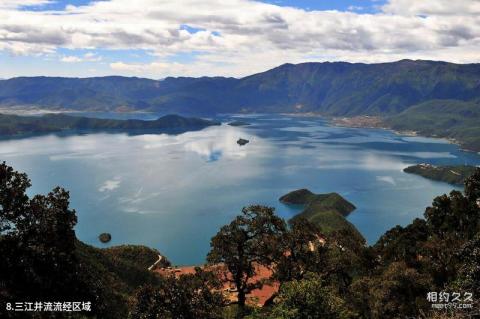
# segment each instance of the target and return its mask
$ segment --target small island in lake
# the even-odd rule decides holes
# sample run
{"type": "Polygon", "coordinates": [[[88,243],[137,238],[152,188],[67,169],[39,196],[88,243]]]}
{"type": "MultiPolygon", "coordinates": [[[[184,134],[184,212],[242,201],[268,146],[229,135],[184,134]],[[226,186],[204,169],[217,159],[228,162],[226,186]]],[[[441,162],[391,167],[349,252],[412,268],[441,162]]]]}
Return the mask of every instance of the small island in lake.
{"type": "Polygon", "coordinates": [[[345,217],[357,208],[356,207],[337,193],[316,194],[307,189],[300,189],[291,192],[279,198],[282,203],[290,205],[302,205],[305,209],[291,219],[304,218],[319,226],[322,231],[328,234],[329,233],[343,229],[347,230],[358,238],[363,240],[363,236],[358,231],[345,217]]]}
{"type": "Polygon", "coordinates": [[[249,140],[248,140],[241,138],[237,140],[237,144],[241,146],[243,146],[247,144],[248,142],[249,144],[249,140]]]}
{"type": "Polygon", "coordinates": [[[112,237],[110,233],[101,233],[98,237],[101,242],[103,243],[107,243],[111,241],[112,237]]]}
{"type": "Polygon", "coordinates": [[[248,126],[252,124],[249,123],[244,121],[238,120],[234,120],[236,121],[233,121],[227,124],[230,126],[248,126]]]}
{"type": "Polygon", "coordinates": [[[416,165],[410,166],[404,169],[403,172],[415,174],[432,180],[445,182],[451,184],[457,185],[461,185],[464,183],[465,179],[469,177],[475,172],[476,168],[475,166],[462,165],[450,166],[437,166],[429,164],[424,163],[416,165]]]}
{"type": "Polygon", "coordinates": [[[143,131],[166,132],[174,131],[179,132],[202,129],[209,126],[221,124],[219,122],[198,118],[190,118],[177,115],[167,115],[151,121],[131,119],[129,120],[122,120],[93,118],[60,114],[49,114],[41,116],[21,116],[0,114],[0,135],[9,136],[28,134],[49,133],[76,130],[111,131],[125,131],[130,130],[143,131]]]}

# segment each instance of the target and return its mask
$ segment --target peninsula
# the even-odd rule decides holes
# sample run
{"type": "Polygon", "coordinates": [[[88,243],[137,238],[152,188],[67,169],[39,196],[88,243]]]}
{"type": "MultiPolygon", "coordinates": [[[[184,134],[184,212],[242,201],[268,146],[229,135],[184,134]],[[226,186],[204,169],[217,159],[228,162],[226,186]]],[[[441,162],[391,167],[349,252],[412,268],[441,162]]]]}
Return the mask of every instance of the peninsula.
{"type": "Polygon", "coordinates": [[[60,114],[49,114],[41,116],[26,116],[8,115],[0,114],[0,136],[14,136],[19,135],[48,133],[75,130],[110,131],[125,131],[129,130],[160,132],[173,132],[177,133],[186,131],[202,129],[209,126],[221,124],[219,122],[198,118],[189,118],[176,115],[167,115],[152,121],[138,120],[133,119],[127,120],[121,120],[93,118],[60,114]]]}
{"type": "Polygon", "coordinates": [[[419,175],[425,178],[437,181],[440,181],[456,185],[462,185],[466,178],[470,177],[475,172],[476,168],[475,166],[462,165],[450,166],[437,166],[429,164],[423,163],[416,165],[410,166],[404,169],[403,172],[419,175]]]}

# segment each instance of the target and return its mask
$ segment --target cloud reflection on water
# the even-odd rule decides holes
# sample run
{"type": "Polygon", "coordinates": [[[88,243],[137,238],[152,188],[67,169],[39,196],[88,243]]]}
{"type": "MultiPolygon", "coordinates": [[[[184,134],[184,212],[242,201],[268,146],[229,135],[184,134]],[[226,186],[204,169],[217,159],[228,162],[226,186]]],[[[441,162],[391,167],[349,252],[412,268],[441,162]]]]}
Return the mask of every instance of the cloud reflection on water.
{"type": "Polygon", "coordinates": [[[271,116],[251,117],[246,121],[253,124],[247,127],[217,126],[177,135],[157,134],[136,135],[104,133],[66,136],[44,136],[15,140],[0,141],[0,155],[18,170],[28,172],[36,188],[35,192],[48,192],[53,186],[62,185],[72,192],[72,206],[77,210],[79,221],[76,230],[81,239],[93,244],[97,242],[98,233],[114,229],[114,244],[127,243],[139,243],[157,248],[176,262],[200,263],[208,250],[210,237],[246,205],[260,203],[277,207],[277,213],[285,218],[289,216],[277,198],[290,190],[307,187],[316,192],[339,192],[359,208],[349,218],[365,235],[369,241],[375,240],[380,233],[397,224],[404,224],[419,216],[434,196],[450,190],[451,186],[432,182],[417,176],[403,173],[402,168],[419,162],[462,163],[469,157],[479,163],[472,155],[456,151],[453,145],[404,140],[388,131],[330,127],[321,121],[271,116]],[[242,147],[235,142],[240,138],[246,138],[251,142],[242,147]]]}

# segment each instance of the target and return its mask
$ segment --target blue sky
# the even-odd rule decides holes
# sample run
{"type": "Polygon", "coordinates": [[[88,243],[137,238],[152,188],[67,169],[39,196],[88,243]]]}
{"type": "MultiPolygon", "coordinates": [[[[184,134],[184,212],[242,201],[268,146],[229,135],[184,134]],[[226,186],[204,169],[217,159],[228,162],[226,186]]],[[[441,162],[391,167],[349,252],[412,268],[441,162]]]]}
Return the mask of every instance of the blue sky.
{"type": "Polygon", "coordinates": [[[219,75],[239,77],[262,71],[284,63],[297,63],[313,61],[342,61],[371,63],[398,60],[403,58],[442,60],[463,63],[478,62],[480,58],[480,11],[480,1],[462,0],[451,1],[447,0],[265,0],[261,1],[241,0],[186,0],[168,1],[146,0],[106,0],[93,2],[88,0],[59,1],[51,0],[0,0],[0,78],[37,75],[82,77],[112,75],[141,76],[150,77],[219,75]]]}
{"type": "Polygon", "coordinates": [[[21,6],[20,9],[25,10],[43,11],[52,10],[64,10],[67,5],[71,5],[78,6],[87,5],[93,1],[89,0],[80,0],[64,1],[58,0],[60,1],[51,1],[50,3],[35,5],[31,5],[29,4],[21,6]]]}
{"type": "Polygon", "coordinates": [[[354,0],[335,0],[331,1],[325,0],[271,0],[267,1],[262,1],[264,2],[273,4],[281,6],[286,6],[297,7],[302,8],[306,10],[330,10],[349,11],[353,11],[367,13],[371,13],[378,12],[378,7],[384,4],[386,1],[354,0]]]}
{"type": "MultiPolygon", "coordinates": [[[[378,11],[377,7],[385,3],[385,1],[380,0],[376,1],[366,0],[263,0],[262,2],[268,3],[280,6],[287,6],[301,8],[307,10],[337,10],[341,11],[354,10],[360,12],[372,13],[378,11]]],[[[60,0],[49,4],[33,6],[24,6],[24,9],[41,11],[50,10],[63,10],[68,5],[72,5],[77,6],[86,5],[92,2],[91,0],[84,0],[60,1],[60,0]]]]}

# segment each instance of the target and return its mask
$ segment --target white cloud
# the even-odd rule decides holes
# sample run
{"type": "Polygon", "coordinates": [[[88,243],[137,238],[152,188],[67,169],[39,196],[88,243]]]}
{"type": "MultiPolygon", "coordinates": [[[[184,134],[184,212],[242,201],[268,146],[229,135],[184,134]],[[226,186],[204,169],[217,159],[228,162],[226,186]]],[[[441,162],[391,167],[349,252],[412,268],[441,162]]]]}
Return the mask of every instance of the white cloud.
{"type": "Polygon", "coordinates": [[[99,188],[98,190],[99,192],[103,192],[112,191],[116,189],[120,186],[121,182],[121,180],[117,178],[116,179],[108,180],[103,183],[99,188]]]}
{"type": "Polygon", "coordinates": [[[351,11],[360,11],[365,10],[365,8],[361,6],[356,6],[352,5],[348,7],[348,10],[351,11]]]}
{"type": "Polygon", "coordinates": [[[450,15],[463,16],[470,15],[474,16],[480,14],[480,1],[476,0],[457,0],[453,1],[449,0],[429,0],[425,1],[411,0],[390,0],[382,9],[388,13],[406,15],[450,15]]]}
{"type": "MultiPolygon", "coordinates": [[[[250,0],[209,1],[187,0],[179,1],[125,0],[96,1],[84,6],[68,5],[65,11],[43,12],[16,9],[20,3],[46,3],[42,0],[29,0],[21,1],[3,0],[8,5],[0,5],[0,49],[19,55],[49,54],[59,48],[92,50],[99,49],[128,49],[149,50],[157,59],[149,63],[130,63],[119,60],[109,64],[112,70],[121,74],[148,76],[158,78],[170,75],[218,75],[241,76],[264,70],[286,62],[327,61],[377,62],[398,60],[403,58],[448,60],[454,62],[478,62],[480,57],[480,0],[458,0],[454,1],[436,0],[390,0],[377,14],[361,14],[354,12],[324,11],[310,11],[289,7],[283,7],[250,0]],[[170,55],[193,52],[197,53],[196,60],[188,63],[171,62],[170,55]],[[198,31],[191,33],[180,26],[184,24],[198,31]]],[[[65,62],[85,62],[89,57],[65,56],[60,58],[65,62]]]]}
{"type": "Polygon", "coordinates": [[[96,55],[95,53],[90,52],[85,54],[81,57],[77,56],[63,56],[61,59],[62,62],[70,63],[89,62],[97,62],[102,60],[102,57],[96,55]]]}
{"type": "Polygon", "coordinates": [[[61,58],[61,61],[64,62],[71,63],[80,62],[83,60],[79,57],[75,56],[65,56],[61,58]]]}
{"type": "Polygon", "coordinates": [[[131,73],[138,74],[143,74],[147,73],[154,74],[184,74],[188,73],[188,66],[179,63],[155,62],[146,64],[138,63],[125,63],[120,61],[118,62],[110,63],[110,67],[115,71],[131,73]]]}

